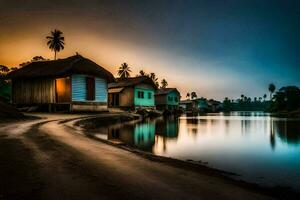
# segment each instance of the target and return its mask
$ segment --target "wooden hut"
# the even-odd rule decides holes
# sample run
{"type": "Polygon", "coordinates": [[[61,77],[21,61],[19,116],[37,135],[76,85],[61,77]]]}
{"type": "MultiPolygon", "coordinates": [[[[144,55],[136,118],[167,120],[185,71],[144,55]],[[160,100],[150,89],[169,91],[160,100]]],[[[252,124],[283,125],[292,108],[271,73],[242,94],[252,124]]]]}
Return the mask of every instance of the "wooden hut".
{"type": "Polygon", "coordinates": [[[156,91],[155,97],[155,101],[156,107],[158,110],[174,110],[179,109],[180,95],[179,91],[175,88],[164,88],[156,91]]]}
{"type": "Polygon", "coordinates": [[[152,80],[152,79],[146,76],[139,76],[141,77],[119,78],[115,83],[111,83],[108,85],[109,101],[109,107],[125,108],[126,109],[131,108],[129,109],[148,108],[155,108],[154,93],[155,95],[156,86],[152,80]]]}
{"type": "Polygon", "coordinates": [[[107,87],[108,83],[113,82],[114,78],[110,72],[90,60],[79,55],[75,55],[67,58],[49,61],[41,61],[33,62],[23,67],[8,74],[7,78],[12,80],[12,103],[18,106],[33,106],[35,105],[43,107],[48,106],[49,110],[51,110],[64,107],[71,111],[98,111],[107,109],[107,87]]]}
{"type": "Polygon", "coordinates": [[[197,108],[195,101],[187,99],[188,100],[184,100],[180,101],[180,105],[181,109],[182,109],[186,112],[193,112],[198,109],[197,108]]]}

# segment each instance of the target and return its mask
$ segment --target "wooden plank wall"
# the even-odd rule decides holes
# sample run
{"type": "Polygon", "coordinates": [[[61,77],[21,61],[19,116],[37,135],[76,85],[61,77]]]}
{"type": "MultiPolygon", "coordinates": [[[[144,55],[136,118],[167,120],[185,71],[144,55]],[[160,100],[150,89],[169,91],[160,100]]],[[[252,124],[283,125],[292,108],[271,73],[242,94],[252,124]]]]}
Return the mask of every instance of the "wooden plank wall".
{"type": "Polygon", "coordinates": [[[34,79],[30,80],[13,80],[13,97],[12,99],[14,104],[36,104],[51,103],[55,103],[55,80],[53,79],[34,79]]]}
{"type": "Polygon", "coordinates": [[[134,106],[133,103],[134,103],[133,98],[134,100],[134,89],[130,87],[126,87],[128,88],[124,88],[124,89],[120,94],[119,99],[119,103],[120,107],[130,107],[134,106]]]}

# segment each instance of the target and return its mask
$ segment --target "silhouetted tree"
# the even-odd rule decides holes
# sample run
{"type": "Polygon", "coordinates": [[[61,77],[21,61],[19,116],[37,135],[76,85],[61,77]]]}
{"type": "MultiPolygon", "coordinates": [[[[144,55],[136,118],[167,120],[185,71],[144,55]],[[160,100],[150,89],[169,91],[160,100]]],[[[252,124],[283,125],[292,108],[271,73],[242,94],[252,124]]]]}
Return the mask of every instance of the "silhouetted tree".
{"type": "Polygon", "coordinates": [[[189,100],[190,96],[190,93],[187,93],[186,95],[186,99],[187,97],[189,100]]]}
{"type": "Polygon", "coordinates": [[[140,76],[146,76],[146,73],[142,70],[140,70],[139,73],[140,76]]]}
{"type": "Polygon", "coordinates": [[[26,61],[26,62],[21,63],[20,62],[19,67],[23,67],[31,63],[30,61],[26,61]]]}
{"type": "Polygon", "coordinates": [[[154,83],[155,83],[156,87],[160,87],[159,86],[158,78],[157,78],[155,73],[150,73],[148,76],[151,78],[154,83]]]}
{"type": "Polygon", "coordinates": [[[161,88],[166,88],[168,85],[167,81],[164,79],[162,79],[161,84],[161,88]]]}
{"type": "Polygon", "coordinates": [[[118,72],[118,76],[119,74],[120,78],[126,78],[130,77],[130,74],[131,70],[127,63],[123,63],[123,65],[122,63],[120,68],[119,66],[118,72]]]}
{"type": "Polygon", "coordinates": [[[241,94],[240,98],[241,96],[241,102],[245,100],[244,99],[245,95],[241,94]]]}
{"type": "Polygon", "coordinates": [[[60,31],[60,30],[55,29],[54,31],[51,31],[51,35],[46,37],[47,40],[48,38],[47,44],[52,51],[54,51],[54,60],[56,60],[56,55],[58,51],[59,53],[59,51],[64,49],[65,42],[64,44],[65,37],[64,39],[63,34],[64,33],[60,31]]]}
{"type": "Polygon", "coordinates": [[[38,61],[42,61],[46,60],[44,57],[40,56],[34,56],[31,61],[32,62],[38,61]]]}
{"type": "Polygon", "coordinates": [[[9,68],[3,65],[0,65],[0,76],[2,76],[6,74],[10,71],[9,68]]]}
{"type": "Polygon", "coordinates": [[[18,69],[18,67],[11,67],[10,70],[13,71],[14,71],[18,69]]]}
{"type": "Polygon", "coordinates": [[[272,99],[272,95],[274,92],[276,88],[274,84],[272,82],[270,85],[269,83],[268,89],[270,93],[270,102],[272,99]]]}
{"type": "Polygon", "coordinates": [[[264,102],[267,96],[267,94],[264,94],[263,96],[264,100],[264,102]]]}
{"type": "Polygon", "coordinates": [[[41,56],[35,56],[29,61],[27,61],[19,64],[19,67],[23,67],[33,62],[39,61],[43,61],[48,60],[50,59],[47,59],[41,56]]]}
{"type": "Polygon", "coordinates": [[[159,79],[157,77],[156,79],[156,74],[154,73],[150,73],[149,77],[155,82],[159,79]]]}
{"type": "Polygon", "coordinates": [[[9,68],[3,65],[0,65],[0,100],[3,100],[8,102],[10,98],[10,92],[6,92],[9,91],[8,88],[10,84],[9,81],[6,80],[2,78],[2,77],[6,75],[10,70],[9,68]]]}
{"type": "Polygon", "coordinates": [[[196,92],[191,92],[191,99],[197,98],[197,96],[196,92]]]}
{"type": "Polygon", "coordinates": [[[223,110],[227,112],[232,110],[233,101],[232,103],[231,99],[230,101],[228,97],[225,97],[224,101],[223,102],[223,110]]]}
{"type": "Polygon", "coordinates": [[[280,110],[286,110],[291,111],[300,108],[300,90],[298,87],[294,86],[285,86],[287,87],[282,87],[279,91],[275,93],[274,98],[273,106],[273,110],[277,111],[280,110]]]}

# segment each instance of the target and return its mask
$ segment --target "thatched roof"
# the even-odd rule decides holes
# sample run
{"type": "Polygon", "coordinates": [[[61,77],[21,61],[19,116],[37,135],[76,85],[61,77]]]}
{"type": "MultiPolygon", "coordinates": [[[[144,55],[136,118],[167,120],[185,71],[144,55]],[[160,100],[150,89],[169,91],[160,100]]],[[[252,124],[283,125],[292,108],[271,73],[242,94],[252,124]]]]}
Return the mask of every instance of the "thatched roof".
{"type": "Polygon", "coordinates": [[[147,76],[138,76],[138,77],[120,78],[115,81],[117,82],[111,83],[108,85],[108,89],[109,88],[130,87],[132,87],[138,84],[142,84],[142,83],[146,84],[150,84],[151,85],[156,89],[156,86],[152,79],[147,76]]]}
{"type": "Polygon", "coordinates": [[[112,74],[108,71],[102,67],[90,60],[79,55],[75,55],[67,58],[49,61],[40,61],[32,62],[24,67],[14,71],[10,72],[7,76],[8,79],[23,78],[33,78],[54,77],[52,78],[68,76],[74,74],[83,74],[90,75],[106,79],[109,82],[113,82],[114,78],[112,74]]]}
{"type": "Polygon", "coordinates": [[[179,95],[180,95],[179,91],[175,88],[162,88],[157,90],[155,95],[165,95],[169,93],[174,91],[179,95]]]}

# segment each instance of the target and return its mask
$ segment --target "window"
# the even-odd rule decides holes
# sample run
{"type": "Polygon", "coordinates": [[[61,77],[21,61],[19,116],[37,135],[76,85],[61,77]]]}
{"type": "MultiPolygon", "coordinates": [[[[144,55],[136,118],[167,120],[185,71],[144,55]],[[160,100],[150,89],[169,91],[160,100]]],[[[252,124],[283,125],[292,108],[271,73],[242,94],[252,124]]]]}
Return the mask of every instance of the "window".
{"type": "Polygon", "coordinates": [[[91,101],[95,100],[95,79],[92,77],[86,77],[86,100],[90,100],[91,101]]]}
{"type": "Polygon", "coordinates": [[[152,97],[152,95],[149,91],[148,93],[148,99],[151,99],[152,97]]]}
{"type": "Polygon", "coordinates": [[[168,95],[168,100],[171,101],[173,101],[173,97],[169,96],[168,95]]]}
{"type": "Polygon", "coordinates": [[[138,91],[138,98],[144,98],[144,92],[142,91],[138,91]]]}
{"type": "Polygon", "coordinates": [[[178,102],[178,97],[173,98],[175,99],[175,102],[178,102]]]}

